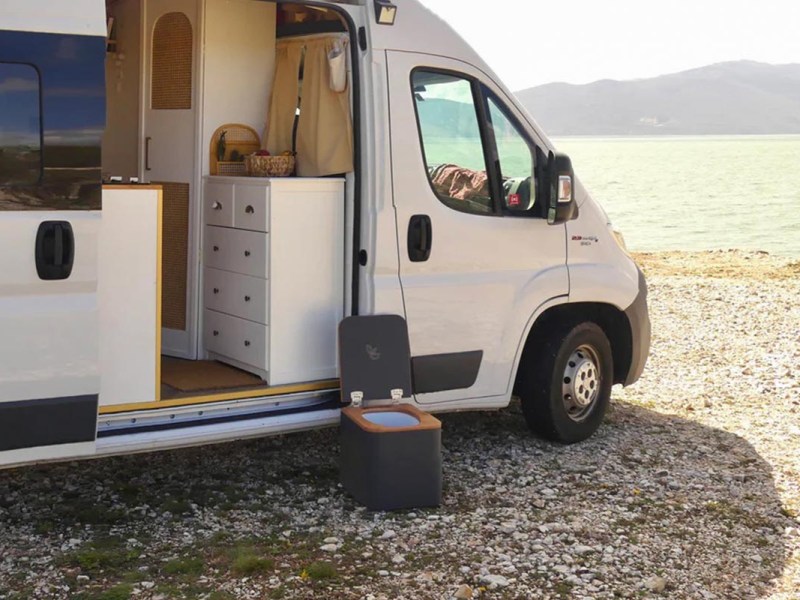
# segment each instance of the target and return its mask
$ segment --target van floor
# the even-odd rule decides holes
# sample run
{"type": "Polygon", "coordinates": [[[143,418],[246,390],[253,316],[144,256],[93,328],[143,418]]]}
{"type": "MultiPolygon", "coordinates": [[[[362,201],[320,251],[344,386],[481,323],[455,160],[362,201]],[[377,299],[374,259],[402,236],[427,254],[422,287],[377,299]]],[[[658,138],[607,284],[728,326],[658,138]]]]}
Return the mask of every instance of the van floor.
{"type": "Polygon", "coordinates": [[[228,365],[215,361],[191,361],[162,356],[161,375],[161,400],[172,400],[225,392],[234,392],[264,389],[269,387],[268,383],[257,376],[228,365]]]}

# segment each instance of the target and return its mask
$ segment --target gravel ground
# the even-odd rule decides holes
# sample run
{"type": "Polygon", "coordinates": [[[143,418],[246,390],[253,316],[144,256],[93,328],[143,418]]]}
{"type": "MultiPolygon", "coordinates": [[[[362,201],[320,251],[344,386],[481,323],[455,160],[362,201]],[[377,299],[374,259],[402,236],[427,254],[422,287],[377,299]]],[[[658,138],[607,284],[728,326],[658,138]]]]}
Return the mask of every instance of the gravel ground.
{"type": "Polygon", "coordinates": [[[173,452],[0,472],[0,598],[139,598],[479,598],[800,598],[800,263],[788,264],[762,254],[726,253],[678,254],[638,255],[650,279],[654,342],[650,364],[639,385],[616,391],[608,420],[594,439],[574,447],[557,446],[529,436],[517,405],[498,413],[444,416],[445,505],[440,509],[379,515],[357,508],[337,485],[337,435],[330,431],[173,452]]]}

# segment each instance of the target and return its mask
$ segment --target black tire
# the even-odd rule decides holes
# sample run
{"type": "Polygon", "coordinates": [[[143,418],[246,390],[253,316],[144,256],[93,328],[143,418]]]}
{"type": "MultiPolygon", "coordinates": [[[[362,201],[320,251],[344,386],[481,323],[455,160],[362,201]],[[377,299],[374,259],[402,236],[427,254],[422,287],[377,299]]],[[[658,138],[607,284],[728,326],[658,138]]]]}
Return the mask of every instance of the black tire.
{"type": "Polygon", "coordinates": [[[601,425],[609,404],[613,379],[613,355],[609,341],[602,329],[593,321],[552,327],[544,340],[531,340],[523,355],[516,387],[527,424],[534,433],[550,440],[566,444],[578,443],[591,437],[601,425]]]}

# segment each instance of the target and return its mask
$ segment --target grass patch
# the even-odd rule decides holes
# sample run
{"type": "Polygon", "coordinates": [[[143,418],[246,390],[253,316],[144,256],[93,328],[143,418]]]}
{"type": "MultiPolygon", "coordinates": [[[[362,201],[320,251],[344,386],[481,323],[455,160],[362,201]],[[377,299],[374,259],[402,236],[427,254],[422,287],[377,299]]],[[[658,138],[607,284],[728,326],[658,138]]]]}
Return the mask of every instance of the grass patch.
{"type": "Polygon", "coordinates": [[[46,520],[37,522],[34,529],[35,533],[39,535],[44,535],[52,533],[55,529],[55,524],[51,521],[46,520]]]}
{"type": "Polygon", "coordinates": [[[232,572],[239,576],[248,576],[270,572],[274,570],[274,561],[258,554],[256,550],[252,548],[241,548],[235,551],[231,567],[232,572]]]}
{"type": "Polygon", "coordinates": [[[63,561],[70,565],[79,567],[86,572],[98,572],[107,569],[119,569],[129,565],[139,558],[141,551],[137,549],[127,549],[123,541],[117,538],[111,538],[104,540],[99,540],[88,546],[64,556],[63,561]]]}
{"type": "Polygon", "coordinates": [[[205,566],[203,559],[199,557],[184,557],[172,560],[165,563],[162,568],[163,572],[168,575],[201,575],[205,566]]]}
{"type": "Polygon", "coordinates": [[[315,581],[326,581],[335,579],[338,577],[338,573],[335,567],[331,563],[325,562],[316,562],[309,564],[303,572],[311,579],[315,581]]]}
{"type": "Polygon", "coordinates": [[[120,584],[106,590],[86,592],[74,596],[75,600],[128,600],[132,597],[134,587],[130,584],[120,584]]]}
{"type": "Polygon", "coordinates": [[[168,512],[174,515],[182,515],[191,512],[191,506],[189,501],[184,498],[167,498],[161,505],[160,509],[164,512],[168,512]]]}

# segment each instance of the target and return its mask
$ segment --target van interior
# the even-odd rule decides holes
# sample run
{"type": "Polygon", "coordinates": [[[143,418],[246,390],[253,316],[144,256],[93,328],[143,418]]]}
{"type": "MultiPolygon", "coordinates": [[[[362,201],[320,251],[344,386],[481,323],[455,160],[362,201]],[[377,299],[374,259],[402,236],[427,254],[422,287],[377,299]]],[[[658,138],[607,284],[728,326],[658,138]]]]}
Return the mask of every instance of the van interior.
{"type": "MultiPolygon", "coordinates": [[[[350,36],[346,21],[335,11],[319,7],[254,0],[107,0],[108,38],[106,69],[107,125],[103,139],[104,221],[114,222],[113,211],[123,209],[125,193],[141,193],[142,203],[120,211],[116,244],[128,244],[132,261],[147,261],[147,252],[136,250],[142,239],[156,240],[155,262],[140,266],[157,294],[153,312],[116,314],[116,319],[138,319],[132,330],[153,331],[152,366],[140,347],[136,356],[116,355],[114,370],[130,372],[146,364],[157,384],[149,397],[109,391],[100,404],[125,407],[148,402],[219,401],[337,387],[336,327],[345,311],[345,209],[348,190],[352,190],[354,164],[349,50],[350,36]],[[153,190],[159,206],[157,213],[135,212],[153,190]]],[[[125,266],[111,261],[107,281],[113,280],[125,266]]],[[[101,328],[101,354],[105,335],[108,345],[122,344],[101,328]]]]}

